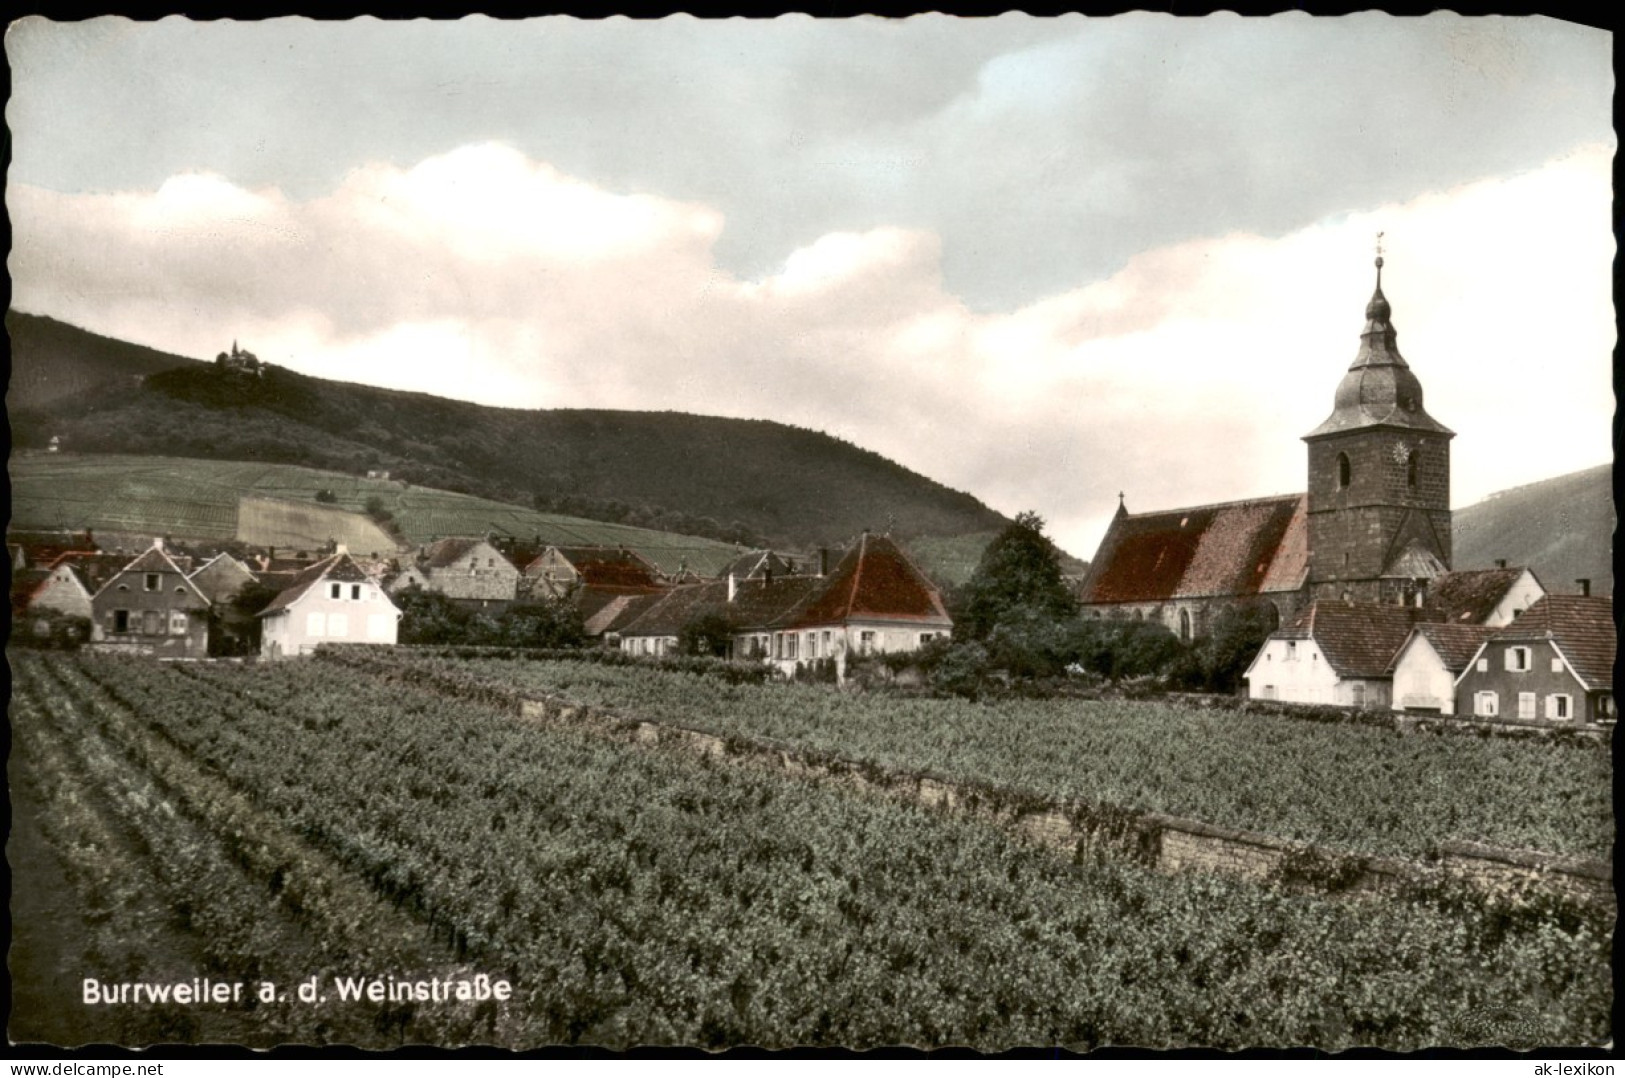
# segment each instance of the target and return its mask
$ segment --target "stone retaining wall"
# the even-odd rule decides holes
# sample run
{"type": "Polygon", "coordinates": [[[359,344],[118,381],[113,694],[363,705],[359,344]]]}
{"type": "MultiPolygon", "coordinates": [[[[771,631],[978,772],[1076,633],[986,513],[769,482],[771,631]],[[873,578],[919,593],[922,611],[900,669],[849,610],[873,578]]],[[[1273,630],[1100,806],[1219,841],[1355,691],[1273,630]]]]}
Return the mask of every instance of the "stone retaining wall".
{"type": "Polygon", "coordinates": [[[1467,843],[1444,844],[1433,862],[1355,855],[1298,841],[1157,813],[1128,811],[1108,805],[1042,799],[978,783],[917,775],[754,738],[721,736],[661,722],[629,718],[595,707],[548,698],[520,700],[519,715],[526,720],[582,726],[635,743],[679,750],[814,779],[993,822],[1025,840],[1074,856],[1096,855],[1129,860],[1166,872],[1199,871],[1274,882],[1305,891],[1395,894],[1461,884],[1485,895],[1518,901],[1540,896],[1609,907],[1615,905],[1611,863],[1467,843]]]}

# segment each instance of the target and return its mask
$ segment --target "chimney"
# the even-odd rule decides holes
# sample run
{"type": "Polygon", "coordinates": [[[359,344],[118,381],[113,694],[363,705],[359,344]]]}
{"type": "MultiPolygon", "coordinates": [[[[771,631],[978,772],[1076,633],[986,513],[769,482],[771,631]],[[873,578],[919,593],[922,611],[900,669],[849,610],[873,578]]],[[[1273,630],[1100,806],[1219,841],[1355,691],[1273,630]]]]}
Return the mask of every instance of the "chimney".
{"type": "Polygon", "coordinates": [[[764,581],[764,587],[770,587],[773,581],[773,573],[771,565],[764,567],[763,579],[764,581]]]}
{"type": "Polygon", "coordinates": [[[727,601],[730,605],[735,602],[737,591],[737,578],[735,573],[731,569],[727,577],[727,601]]]}
{"type": "Polygon", "coordinates": [[[162,537],[154,537],[152,547],[153,549],[161,551],[164,549],[164,541],[162,537]]]}
{"type": "Polygon", "coordinates": [[[1580,587],[1580,593],[1582,597],[1589,597],[1591,593],[1590,587],[1592,581],[1588,578],[1577,578],[1575,582],[1580,587]]]}
{"type": "Polygon", "coordinates": [[[345,555],[348,553],[346,544],[342,543],[337,543],[333,552],[337,555],[345,555]]]}
{"type": "Polygon", "coordinates": [[[1503,558],[1495,559],[1495,567],[1498,569],[1503,569],[1507,568],[1507,560],[1503,558]]]}
{"type": "Polygon", "coordinates": [[[827,576],[829,571],[829,552],[827,547],[820,547],[818,551],[819,577],[827,576]]]}

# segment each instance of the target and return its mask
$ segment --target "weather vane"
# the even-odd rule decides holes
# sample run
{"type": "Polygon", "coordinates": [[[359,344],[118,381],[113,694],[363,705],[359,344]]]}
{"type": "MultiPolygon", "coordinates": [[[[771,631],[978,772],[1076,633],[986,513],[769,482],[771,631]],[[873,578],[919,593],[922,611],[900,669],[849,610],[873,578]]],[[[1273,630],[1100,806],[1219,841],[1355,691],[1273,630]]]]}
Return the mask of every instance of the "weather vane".
{"type": "Polygon", "coordinates": [[[1382,266],[1383,252],[1383,237],[1385,233],[1380,230],[1376,235],[1376,257],[1378,266],[1382,266]]]}

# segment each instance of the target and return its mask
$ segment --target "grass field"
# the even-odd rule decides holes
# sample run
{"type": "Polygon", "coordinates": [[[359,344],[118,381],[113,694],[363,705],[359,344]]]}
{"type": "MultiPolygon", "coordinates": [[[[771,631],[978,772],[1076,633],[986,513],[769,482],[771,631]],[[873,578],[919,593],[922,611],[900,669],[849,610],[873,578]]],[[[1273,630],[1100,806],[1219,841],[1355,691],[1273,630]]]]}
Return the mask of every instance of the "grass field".
{"type": "Polygon", "coordinates": [[[163,664],[115,656],[13,654],[14,913],[12,1040],[354,1044],[691,1046],[1048,1046],[1412,1048],[1496,1043],[1513,1027],[1526,1039],[1555,1046],[1601,1042],[1611,1036],[1610,924],[1599,914],[1558,917],[1442,901],[1368,900],[1289,894],[1266,885],[1068,859],[1012,842],[991,827],[787,777],[523,722],[505,712],[316,662],[163,664]],[[227,983],[291,985],[315,976],[327,999],[246,1005],[82,1006],[80,981],[170,983],[204,977],[227,983]],[[511,984],[511,1001],[346,1001],[335,997],[335,977],[465,980],[482,974],[511,984]]]}
{"type": "Polygon", "coordinates": [[[238,537],[240,498],[257,497],[312,504],[318,491],[331,490],[335,500],[326,508],[361,512],[373,497],[393,514],[399,531],[414,545],[449,535],[506,534],[558,545],[624,545],[639,552],[668,572],[684,566],[706,575],[718,570],[737,553],[732,545],[706,539],[543,513],[451,492],[288,465],[138,456],[33,454],[11,458],[12,524],[24,528],[90,528],[105,532],[133,532],[182,538],[228,540],[238,537]]]}

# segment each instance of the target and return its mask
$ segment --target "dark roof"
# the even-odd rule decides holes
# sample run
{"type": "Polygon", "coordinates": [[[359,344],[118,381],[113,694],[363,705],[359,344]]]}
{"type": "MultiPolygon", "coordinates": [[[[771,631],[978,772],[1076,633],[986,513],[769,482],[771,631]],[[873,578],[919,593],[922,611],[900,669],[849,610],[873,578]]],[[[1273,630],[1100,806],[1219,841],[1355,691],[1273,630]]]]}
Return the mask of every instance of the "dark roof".
{"type": "Polygon", "coordinates": [[[55,564],[69,563],[90,592],[94,593],[103,585],[121,572],[129,563],[128,555],[103,553],[67,552],[59,557],[55,564]]]}
{"type": "Polygon", "coordinates": [[[428,568],[443,568],[453,564],[480,543],[485,542],[484,538],[470,537],[453,537],[437,540],[424,547],[419,559],[420,564],[428,568]]]}
{"type": "MultiPolygon", "coordinates": [[[[1477,652],[1480,646],[1495,630],[1481,624],[1418,623],[1414,629],[1414,633],[1425,637],[1439,656],[1447,670],[1454,674],[1458,674],[1465,669],[1477,652]]],[[[1395,660],[1399,657],[1396,651],[1395,660]]]]}
{"type": "Polygon", "coordinates": [[[1120,506],[1080,588],[1080,600],[1087,604],[1160,601],[1184,597],[1241,596],[1298,590],[1305,580],[1308,562],[1306,495],[1297,494],[1131,515],[1120,506]]]}
{"type": "Polygon", "coordinates": [[[709,614],[723,615],[737,632],[762,631],[790,626],[799,612],[827,585],[828,579],[814,576],[787,576],[766,580],[736,581],[733,602],[728,599],[729,584],[726,580],[670,588],[622,624],[618,631],[625,636],[676,636],[684,626],[696,618],[709,614]]]}
{"type": "Polygon", "coordinates": [[[254,578],[248,568],[228,553],[221,553],[193,571],[188,579],[213,603],[219,603],[230,599],[254,578]]]}
{"type": "Polygon", "coordinates": [[[1466,625],[1481,624],[1492,614],[1496,606],[1526,570],[1522,568],[1494,568],[1449,572],[1435,577],[1429,582],[1423,616],[1424,620],[1466,625]]]}
{"type": "Polygon", "coordinates": [[[1311,639],[1316,643],[1339,678],[1377,678],[1389,676],[1398,649],[1408,638],[1414,622],[1415,609],[1391,604],[1359,603],[1340,600],[1317,600],[1271,637],[1282,639],[1311,639]]]}
{"type": "Polygon", "coordinates": [[[947,624],[951,621],[936,588],[890,537],[864,534],[857,545],[845,555],[826,579],[825,587],[796,615],[795,626],[822,625],[864,618],[902,619],[947,624]]]}
{"type": "Polygon", "coordinates": [[[1616,630],[1610,597],[1547,594],[1510,624],[1496,631],[1489,639],[1497,641],[1548,639],[1555,644],[1588,690],[1611,690],[1616,650],[1616,630]]]}
{"type": "Polygon", "coordinates": [[[174,573],[181,576],[183,584],[192,591],[197,598],[207,606],[209,599],[186,577],[186,573],[177,565],[161,547],[155,545],[127,563],[123,569],[102,584],[98,592],[105,590],[109,583],[118,576],[128,573],[174,573]]]}
{"type": "Polygon", "coordinates": [[[755,579],[765,576],[769,571],[775,575],[788,575],[794,572],[793,561],[770,550],[754,550],[738,555],[718,572],[718,578],[725,578],[732,573],[738,580],[755,579]]]}
{"type": "MultiPolygon", "coordinates": [[[[348,553],[336,553],[316,563],[297,575],[258,616],[263,616],[277,612],[291,605],[305,594],[316,584],[325,581],[334,581],[352,583],[371,583],[370,578],[348,553]]],[[[261,574],[260,579],[264,579],[272,574],[261,574]]]]}
{"type": "Polygon", "coordinates": [[[639,617],[659,600],[663,592],[644,592],[616,596],[597,608],[591,615],[584,617],[584,631],[590,638],[613,632],[618,633],[639,617]]]}
{"type": "MultiPolygon", "coordinates": [[[[658,569],[635,552],[623,547],[583,546],[583,547],[552,547],[580,576],[583,584],[590,587],[654,588],[659,586],[658,569]]],[[[539,563],[545,552],[526,566],[527,575],[539,563]]]]}
{"type": "Polygon", "coordinates": [[[1399,352],[1389,304],[1382,292],[1380,279],[1381,261],[1379,257],[1377,286],[1366,310],[1366,322],[1356,357],[1336,390],[1333,413],[1305,438],[1312,439],[1356,429],[1379,426],[1434,432],[1453,437],[1453,433],[1425,412],[1421,384],[1399,352]]]}

